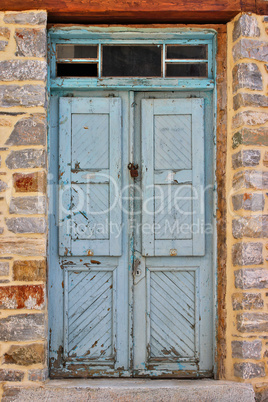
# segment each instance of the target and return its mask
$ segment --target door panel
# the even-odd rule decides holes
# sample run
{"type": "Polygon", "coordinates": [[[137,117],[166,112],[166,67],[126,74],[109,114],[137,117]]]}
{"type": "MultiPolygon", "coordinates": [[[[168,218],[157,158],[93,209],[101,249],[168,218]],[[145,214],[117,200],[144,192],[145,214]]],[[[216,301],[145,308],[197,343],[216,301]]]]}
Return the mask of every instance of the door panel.
{"type": "MultiPolygon", "coordinates": [[[[191,115],[189,114],[180,115],[176,114],[171,115],[165,114],[159,115],[154,109],[154,131],[155,129],[154,138],[154,160],[155,170],[164,170],[173,169],[177,170],[181,169],[184,170],[188,169],[191,170],[192,162],[192,137],[191,132],[192,130],[191,115]]],[[[156,106],[155,101],[153,106],[156,106]]],[[[142,102],[145,103],[146,99],[142,102]]]]}
{"type": "Polygon", "coordinates": [[[175,362],[179,359],[182,361],[194,361],[199,358],[198,331],[198,308],[197,303],[199,286],[198,279],[198,270],[189,268],[189,269],[184,268],[175,270],[168,269],[164,271],[162,268],[148,268],[147,277],[148,307],[148,328],[147,341],[149,346],[148,357],[149,363],[158,362],[175,362]]]}
{"type": "Polygon", "coordinates": [[[204,255],[205,249],[204,234],[192,230],[193,227],[204,220],[203,202],[204,176],[204,108],[203,99],[145,99],[141,100],[142,142],[143,214],[142,224],[149,227],[142,239],[142,252],[143,256],[196,255],[204,255]]]}
{"type": "Polygon", "coordinates": [[[113,330],[113,324],[115,320],[115,314],[113,301],[116,281],[113,279],[114,275],[113,270],[101,271],[96,270],[84,271],[76,271],[70,268],[66,273],[65,283],[66,287],[65,295],[66,301],[66,329],[65,349],[66,358],[76,358],[81,359],[85,358],[93,359],[100,362],[114,362],[115,334],[113,330]]]}
{"type": "Polygon", "coordinates": [[[121,138],[122,134],[121,119],[121,98],[66,98],[62,97],[59,101],[60,115],[59,131],[60,141],[60,164],[59,187],[60,202],[59,225],[59,256],[82,256],[88,255],[111,256],[120,256],[122,252],[122,240],[120,235],[116,237],[111,228],[114,223],[121,227],[122,218],[120,197],[121,185],[121,138]]]}
{"type": "Polygon", "coordinates": [[[88,168],[93,169],[109,169],[109,114],[104,114],[105,110],[103,110],[103,113],[85,114],[80,113],[72,115],[72,169],[79,169],[87,170],[88,168]],[[88,145],[89,141],[93,151],[88,151],[88,145]]]}

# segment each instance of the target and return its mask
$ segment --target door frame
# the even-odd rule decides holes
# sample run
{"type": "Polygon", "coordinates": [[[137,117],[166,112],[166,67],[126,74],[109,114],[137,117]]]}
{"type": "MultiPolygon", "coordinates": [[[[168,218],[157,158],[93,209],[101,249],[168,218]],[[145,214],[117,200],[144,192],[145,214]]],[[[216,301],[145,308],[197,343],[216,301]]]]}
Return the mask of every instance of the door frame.
{"type": "MultiPolygon", "coordinates": [[[[55,26],[49,31],[48,38],[49,54],[51,70],[49,71],[48,82],[48,93],[64,91],[65,95],[74,90],[87,90],[92,89],[136,91],[187,91],[191,90],[196,91],[200,90],[212,92],[214,115],[213,127],[214,127],[214,154],[213,167],[216,172],[216,154],[217,150],[216,146],[217,140],[216,132],[217,106],[216,71],[217,31],[213,29],[173,27],[141,28],[120,26],[105,28],[93,26],[91,27],[59,27],[55,26]],[[146,40],[148,44],[157,34],[157,40],[161,41],[164,38],[172,41],[178,39],[186,43],[190,40],[193,44],[195,39],[210,40],[212,44],[212,60],[211,69],[212,77],[205,79],[121,79],[112,78],[99,80],[94,79],[72,78],[65,79],[57,78],[51,78],[55,72],[53,70],[55,63],[55,39],[64,43],[84,43],[89,40],[95,41],[101,34],[109,42],[113,40],[121,42],[120,38],[127,34],[128,40],[138,42],[146,40]]],[[[215,194],[213,205],[214,218],[213,221],[214,232],[213,243],[213,281],[214,285],[213,294],[214,299],[213,306],[213,358],[216,354],[217,314],[217,243],[216,216],[217,202],[216,189],[217,187],[216,176],[214,174],[215,194]]],[[[48,142],[49,172],[53,175],[50,168],[53,164],[52,160],[55,158],[55,140],[51,135],[51,129],[49,123],[48,125],[48,142]]],[[[48,269],[53,266],[53,250],[54,246],[49,229],[48,262],[48,269]]],[[[49,228],[55,223],[53,211],[49,210],[49,228]]],[[[56,182],[52,180],[48,184],[49,193],[51,197],[56,182]]],[[[50,286],[48,286],[48,306],[52,302],[50,298],[50,286]]],[[[130,252],[130,264],[133,264],[133,248],[130,252]]],[[[129,152],[129,157],[133,156],[134,149],[130,147],[129,152]]],[[[48,106],[48,123],[50,122],[50,109],[48,106]]],[[[217,369],[215,360],[213,371],[215,375],[217,369]]],[[[50,284],[50,273],[47,278],[50,284]]],[[[129,314],[129,319],[131,322],[131,314],[129,314]]],[[[133,239],[130,239],[130,244],[132,244],[133,239]]],[[[122,376],[128,375],[122,372],[122,376]]],[[[131,291],[130,297],[134,296],[131,291]]]]}

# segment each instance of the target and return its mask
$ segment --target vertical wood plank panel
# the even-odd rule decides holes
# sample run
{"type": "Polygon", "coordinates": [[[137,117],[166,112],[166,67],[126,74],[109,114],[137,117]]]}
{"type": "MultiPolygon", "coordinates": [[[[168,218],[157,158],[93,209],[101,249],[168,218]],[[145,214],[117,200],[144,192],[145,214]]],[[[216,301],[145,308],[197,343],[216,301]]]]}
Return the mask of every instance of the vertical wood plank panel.
{"type": "Polygon", "coordinates": [[[153,176],[154,162],[154,143],[153,145],[154,137],[154,115],[153,111],[154,105],[153,100],[142,100],[141,104],[142,132],[142,204],[142,226],[143,230],[142,237],[142,255],[154,255],[154,233],[153,229],[154,221],[154,180],[153,176]],[[146,214],[146,210],[150,212],[146,214]]]}
{"type": "Polygon", "coordinates": [[[205,224],[204,197],[205,186],[204,155],[204,103],[203,99],[192,99],[192,135],[193,137],[192,146],[193,180],[192,182],[193,186],[193,191],[197,193],[193,198],[193,225],[199,229],[193,231],[193,255],[205,255],[205,234],[201,231],[205,229],[201,224],[205,224]]]}
{"type": "Polygon", "coordinates": [[[70,98],[60,98],[59,103],[59,205],[59,255],[64,256],[71,255],[71,234],[68,225],[69,219],[66,217],[70,214],[71,202],[71,132],[71,123],[72,101],[70,98]]]}

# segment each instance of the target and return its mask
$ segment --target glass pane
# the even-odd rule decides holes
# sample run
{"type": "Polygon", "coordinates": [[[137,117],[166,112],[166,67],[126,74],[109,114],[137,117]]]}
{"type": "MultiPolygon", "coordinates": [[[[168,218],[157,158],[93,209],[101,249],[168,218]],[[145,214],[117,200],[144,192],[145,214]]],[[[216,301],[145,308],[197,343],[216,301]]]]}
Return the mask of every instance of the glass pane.
{"type": "Polygon", "coordinates": [[[184,63],[178,64],[173,63],[171,64],[166,64],[166,76],[169,77],[207,77],[207,63],[193,64],[192,63],[186,64],[182,64],[184,63]]]}
{"type": "Polygon", "coordinates": [[[60,77],[97,77],[98,75],[98,70],[97,63],[66,63],[57,63],[57,76],[60,77]]]}
{"type": "Polygon", "coordinates": [[[103,52],[102,76],[111,77],[111,76],[118,77],[161,77],[161,46],[128,46],[130,45],[125,46],[121,45],[117,46],[109,46],[103,45],[103,52]]]}
{"type": "Polygon", "coordinates": [[[180,45],[171,45],[167,46],[167,54],[166,58],[169,59],[207,59],[207,45],[200,45],[196,46],[186,45],[188,46],[180,45]]]}
{"type": "Polygon", "coordinates": [[[79,58],[97,58],[97,45],[92,46],[86,45],[57,45],[57,57],[58,59],[79,58]]]}

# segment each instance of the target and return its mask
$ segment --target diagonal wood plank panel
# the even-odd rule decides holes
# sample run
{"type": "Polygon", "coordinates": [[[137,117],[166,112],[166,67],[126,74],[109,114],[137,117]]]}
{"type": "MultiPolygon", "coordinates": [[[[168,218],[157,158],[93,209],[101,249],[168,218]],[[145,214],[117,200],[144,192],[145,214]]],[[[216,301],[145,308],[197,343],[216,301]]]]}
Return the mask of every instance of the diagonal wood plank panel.
{"type": "Polygon", "coordinates": [[[155,169],[191,169],[192,152],[191,145],[191,115],[157,115],[154,117],[155,125],[154,123],[155,135],[155,169]]]}
{"type": "Polygon", "coordinates": [[[104,272],[83,272],[69,271],[69,278],[68,301],[69,308],[68,319],[68,334],[69,356],[85,356],[88,358],[111,358],[113,353],[112,340],[112,325],[113,321],[112,312],[112,272],[108,271],[104,272]]]}
{"type": "Polygon", "coordinates": [[[191,212],[192,208],[191,199],[191,188],[189,185],[185,186],[171,185],[159,185],[155,187],[155,222],[156,226],[155,233],[155,239],[191,239],[192,235],[191,231],[192,217],[191,212]]]}
{"type": "Polygon", "coordinates": [[[190,271],[181,271],[177,272],[167,271],[152,271],[150,275],[150,282],[151,286],[150,291],[150,358],[190,358],[195,356],[195,292],[195,273],[190,271]]]}
{"type": "Polygon", "coordinates": [[[72,114],[72,168],[87,169],[107,169],[109,164],[109,130],[108,126],[109,122],[109,116],[106,114],[72,114]]]}
{"type": "Polygon", "coordinates": [[[73,228],[72,238],[77,239],[109,239],[108,227],[109,221],[109,184],[78,184],[72,190],[72,194],[73,208],[74,210],[72,222],[73,222],[72,228],[73,228]]]}

